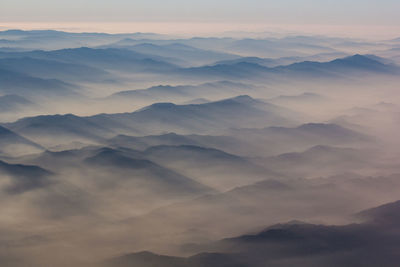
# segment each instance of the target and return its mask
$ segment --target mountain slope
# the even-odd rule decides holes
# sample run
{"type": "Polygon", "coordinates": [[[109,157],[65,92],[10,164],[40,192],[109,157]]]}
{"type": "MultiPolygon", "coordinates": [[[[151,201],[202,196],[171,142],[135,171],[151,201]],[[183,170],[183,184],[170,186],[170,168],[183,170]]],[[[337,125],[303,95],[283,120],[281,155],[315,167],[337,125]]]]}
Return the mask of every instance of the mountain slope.
{"type": "Polygon", "coordinates": [[[238,186],[241,186],[258,181],[263,180],[267,177],[280,177],[280,175],[260,166],[253,164],[250,160],[215,149],[190,145],[176,146],[167,146],[163,145],[149,148],[144,151],[145,157],[177,171],[193,178],[200,182],[223,191],[231,189],[238,186]]]}
{"type": "Polygon", "coordinates": [[[295,120],[297,115],[289,110],[254,99],[248,96],[239,96],[232,98],[203,104],[181,105],[177,105],[170,103],[157,103],[131,113],[115,114],[102,114],[87,118],[94,123],[105,125],[111,125],[116,128],[125,129],[129,128],[138,134],[143,135],[160,133],[159,129],[169,132],[173,131],[183,133],[213,133],[232,127],[246,127],[250,125],[289,125],[295,120]]]}
{"type": "Polygon", "coordinates": [[[17,94],[25,96],[37,97],[39,96],[44,97],[78,95],[74,90],[77,88],[73,85],[54,79],[44,79],[38,78],[21,73],[7,70],[3,69],[0,69],[0,92],[7,94],[17,94]]]}
{"type": "Polygon", "coordinates": [[[257,142],[261,148],[265,146],[264,155],[274,155],[296,151],[301,151],[316,145],[324,145],[331,146],[344,145],[352,147],[361,144],[365,144],[369,142],[374,142],[374,139],[361,133],[351,130],[335,124],[317,123],[308,123],[293,128],[283,127],[268,127],[260,129],[235,129],[231,130],[230,135],[239,140],[251,144],[251,142],[257,142]]]}
{"type": "Polygon", "coordinates": [[[28,57],[33,59],[48,60],[71,64],[77,64],[87,66],[91,66],[92,68],[101,68],[107,70],[132,71],[163,71],[177,68],[174,65],[163,61],[164,59],[160,57],[142,54],[123,49],[107,48],[109,49],[99,49],[84,47],[79,48],[66,49],[47,51],[37,50],[28,52],[0,53],[0,58],[24,58],[28,57]]]}
{"type": "Polygon", "coordinates": [[[140,266],[175,266],[194,267],[200,266],[215,267],[219,266],[230,267],[301,266],[391,266],[396,264],[400,258],[397,250],[400,245],[399,234],[398,217],[386,217],[387,221],[381,224],[379,218],[384,214],[399,214],[399,206],[397,202],[372,209],[363,213],[374,213],[374,225],[368,222],[360,224],[351,224],[339,226],[310,224],[294,221],[289,223],[273,225],[258,233],[230,238],[199,246],[199,251],[206,251],[187,258],[172,257],[153,254],[148,252],[134,253],[115,258],[111,261],[107,262],[106,266],[117,267],[136,266],[135,264],[140,262],[140,266]],[[388,229],[387,225],[392,225],[388,229]]]}
{"type": "Polygon", "coordinates": [[[0,126],[0,152],[7,155],[11,155],[15,156],[23,154],[27,154],[42,151],[43,147],[27,139],[4,127],[0,126]]]}
{"type": "Polygon", "coordinates": [[[218,81],[220,82],[207,83],[196,85],[188,85],[174,86],[164,85],[156,86],[145,89],[131,90],[118,92],[108,97],[108,99],[122,101],[145,101],[153,103],[156,101],[174,101],[172,102],[189,100],[206,95],[213,95],[212,99],[215,99],[227,97],[244,93],[248,93],[254,90],[254,87],[248,84],[237,83],[228,81],[218,81]]]}
{"type": "Polygon", "coordinates": [[[2,181],[2,185],[1,189],[5,192],[9,194],[21,194],[28,191],[36,189],[40,189],[47,186],[52,183],[48,178],[53,174],[48,171],[37,166],[24,165],[16,164],[9,164],[0,160],[0,178],[2,181]],[[10,176],[11,178],[4,187],[4,179],[6,179],[6,176],[10,176]]]}
{"type": "Polygon", "coordinates": [[[271,67],[273,68],[266,67],[254,62],[254,60],[249,62],[245,61],[240,61],[232,63],[224,63],[210,66],[206,66],[183,69],[180,73],[187,75],[191,75],[203,77],[227,77],[231,79],[247,79],[259,77],[262,78],[271,77],[282,75],[285,77],[288,75],[293,75],[293,77],[302,77],[306,76],[311,77],[330,77],[349,76],[351,74],[363,73],[367,72],[371,73],[380,74],[397,75],[400,70],[397,66],[384,64],[379,61],[374,59],[370,56],[356,55],[338,59],[327,62],[321,62],[305,61],[285,66],[271,67]]]}
{"type": "Polygon", "coordinates": [[[25,57],[21,57],[19,58],[6,58],[0,59],[0,68],[16,72],[24,73],[36,77],[44,79],[58,79],[72,81],[99,81],[112,78],[110,74],[100,69],[80,64],[66,63],[54,60],[40,59],[25,57]]]}
{"type": "Polygon", "coordinates": [[[110,137],[113,135],[113,131],[106,128],[100,125],[90,122],[90,120],[70,114],[64,115],[45,115],[41,116],[24,118],[12,123],[6,123],[5,126],[18,133],[28,137],[44,145],[55,145],[66,142],[75,140],[88,141],[97,141],[102,140],[103,137],[110,137]]]}
{"type": "MultiPolygon", "coordinates": [[[[190,65],[199,65],[212,63],[216,60],[220,60],[236,58],[237,56],[230,54],[226,53],[200,49],[187,45],[179,43],[175,43],[160,45],[155,44],[151,43],[142,43],[134,45],[128,46],[123,45],[120,47],[127,49],[135,51],[140,53],[159,56],[164,57],[172,57],[177,59],[177,60],[190,65]]],[[[117,42],[117,47],[119,47],[117,42]]]]}

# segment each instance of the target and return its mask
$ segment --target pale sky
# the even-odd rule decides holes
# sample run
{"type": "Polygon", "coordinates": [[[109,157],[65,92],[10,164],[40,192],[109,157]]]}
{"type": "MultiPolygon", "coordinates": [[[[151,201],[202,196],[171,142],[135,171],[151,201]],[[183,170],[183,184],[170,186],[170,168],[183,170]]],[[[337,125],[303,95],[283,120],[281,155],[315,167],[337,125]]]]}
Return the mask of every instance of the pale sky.
{"type": "MultiPolygon", "coordinates": [[[[246,30],[245,25],[290,25],[294,26],[309,25],[318,25],[322,27],[337,27],[350,26],[354,28],[361,27],[371,27],[376,30],[385,28],[395,30],[400,28],[400,0],[263,0],[113,0],[0,0],[0,26],[7,27],[7,25],[50,25],[63,25],[67,27],[78,27],[85,24],[90,25],[100,24],[119,25],[134,23],[141,23],[145,25],[155,25],[159,23],[169,23],[183,29],[185,25],[204,24],[226,25],[226,30],[232,30],[236,24],[239,30],[246,30]]],[[[125,31],[121,27],[120,31],[125,31]]]]}

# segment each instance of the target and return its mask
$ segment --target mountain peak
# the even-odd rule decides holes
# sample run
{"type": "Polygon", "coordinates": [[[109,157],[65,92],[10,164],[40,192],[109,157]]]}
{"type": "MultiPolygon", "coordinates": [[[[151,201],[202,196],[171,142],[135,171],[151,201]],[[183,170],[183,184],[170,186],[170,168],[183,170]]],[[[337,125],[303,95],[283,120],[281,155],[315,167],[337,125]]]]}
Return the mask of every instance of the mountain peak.
{"type": "Polygon", "coordinates": [[[256,100],[248,95],[241,95],[237,96],[231,99],[233,100],[243,102],[254,101],[256,100]]]}
{"type": "Polygon", "coordinates": [[[400,200],[398,201],[386,204],[370,209],[362,211],[356,214],[356,216],[360,218],[365,219],[370,222],[388,225],[394,224],[398,225],[400,222],[400,200]]]}
{"type": "Polygon", "coordinates": [[[367,68],[373,66],[384,66],[384,64],[374,59],[370,56],[361,55],[359,54],[355,54],[355,55],[331,61],[331,63],[345,63],[354,66],[362,67],[363,68],[367,68]]]}
{"type": "Polygon", "coordinates": [[[135,112],[140,112],[149,110],[160,109],[170,109],[175,107],[178,105],[169,102],[166,102],[162,103],[155,103],[149,106],[142,108],[135,112]]]}

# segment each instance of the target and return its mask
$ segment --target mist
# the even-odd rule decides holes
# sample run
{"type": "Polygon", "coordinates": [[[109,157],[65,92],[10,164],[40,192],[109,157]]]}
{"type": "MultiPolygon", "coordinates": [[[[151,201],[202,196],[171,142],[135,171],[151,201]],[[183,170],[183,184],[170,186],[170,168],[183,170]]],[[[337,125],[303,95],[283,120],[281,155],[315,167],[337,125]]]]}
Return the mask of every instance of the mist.
{"type": "Polygon", "coordinates": [[[265,37],[185,37],[147,33],[120,34],[9,30],[0,32],[0,227],[0,265],[13,267],[38,266],[148,267],[253,266],[389,266],[398,262],[398,217],[389,215],[399,212],[400,174],[400,143],[397,137],[400,129],[400,96],[397,91],[400,80],[399,40],[378,40],[325,36],[283,34],[265,37]]]}

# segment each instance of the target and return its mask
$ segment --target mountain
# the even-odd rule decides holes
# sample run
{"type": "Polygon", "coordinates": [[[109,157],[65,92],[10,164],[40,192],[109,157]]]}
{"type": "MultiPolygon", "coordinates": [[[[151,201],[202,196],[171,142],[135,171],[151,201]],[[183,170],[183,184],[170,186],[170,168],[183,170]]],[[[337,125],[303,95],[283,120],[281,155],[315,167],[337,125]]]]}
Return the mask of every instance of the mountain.
{"type": "Polygon", "coordinates": [[[208,66],[195,67],[183,69],[181,69],[180,74],[182,75],[186,75],[204,77],[219,77],[232,79],[245,78],[249,78],[261,76],[264,76],[273,71],[272,69],[265,67],[255,63],[241,62],[233,64],[220,64],[208,66]]]}
{"type": "Polygon", "coordinates": [[[304,150],[316,145],[316,144],[320,145],[335,146],[340,145],[355,146],[359,144],[365,144],[369,142],[374,142],[374,139],[363,134],[335,124],[317,123],[308,123],[293,128],[281,127],[268,127],[260,129],[235,129],[231,130],[230,135],[239,140],[248,143],[255,142],[259,144],[259,148],[265,147],[265,152],[269,153],[264,155],[273,155],[304,150]]]}
{"type": "Polygon", "coordinates": [[[158,39],[152,38],[153,39],[147,38],[140,39],[136,38],[130,38],[124,39],[110,45],[115,46],[130,46],[139,45],[144,43],[147,44],[151,44],[159,46],[172,45],[177,44],[191,47],[208,51],[208,50],[215,51],[223,53],[227,53],[226,46],[231,44],[235,39],[227,37],[226,38],[208,37],[192,37],[194,38],[184,39],[162,38],[164,39],[156,38],[158,39]]]}
{"type": "Polygon", "coordinates": [[[221,64],[225,64],[229,65],[236,64],[242,62],[258,64],[265,67],[271,68],[281,66],[286,66],[291,64],[296,63],[307,61],[325,62],[341,57],[347,56],[347,54],[342,52],[332,52],[328,53],[321,53],[313,55],[307,56],[297,56],[274,58],[247,57],[242,57],[234,59],[228,60],[216,61],[215,65],[221,64]]]}
{"type": "Polygon", "coordinates": [[[44,79],[56,79],[72,81],[98,81],[111,79],[112,75],[107,72],[97,68],[79,64],[61,62],[54,60],[41,59],[25,57],[19,57],[15,58],[4,58],[0,59],[0,68],[16,72],[28,74],[28,75],[44,79]]]}
{"type": "Polygon", "coordinates": [[[239,151],[246,152],[246,146],[249,148],[254,147],[254,143],[258,143],[258,149],[268,146],[267,152],[274,152],[276,147],[282,153],[296,149],[305,149],[316,144],[327,145],[338,145],[364,143],[371,140],[367,137],[361,134],[333,124],[307,124],[295,128],[273,127],[261,129],[242,128],[248,126],[275,124],[290,124],[292,115],[290,111],[246,96],[241,96],[235,98],[198,105],[177,105],[169,103],[154,104],[145,108],[132,113],[110,114],[101,114],[89,117],[81,117],[70,114],[64,115],[52,115],[24,118],[12,123],[5,123],[4,126],[41,144],[48,146],[70,143],[76,141],[87,143],[105,143],[133,146],[137,145],[136,149],[163,144],[161,140],[154,143],[148,137],[149,144],[144,138],[130,139],[126,145],[121,139],[116,142],[105,140],[113,137],[118,133],[141,136],[151,134],[159,135],[164,131],[176,131],[184,134],[201,133],[222,133],[233,127],[242,129],[236,129],[228,130],[233,137],[215,136],[191,136],[179,137],[184,141],[165,144],[179,145],[183,144],[207,146],[212,145],[222,149],[226,146],[229,151],[239,151]]]}
{"type": "Polygon", "coordinates": [[[273,166],[273,170],[283,173],[289,176],[300,176],[305,177],[310,176],[315,177],[332,175],[336,173],[338,168],[343,172],[356,170],[360,171],[369,168],[374,164],[372,159],[377,157],[377,153],[373,151],[368,151],[350,148],[324,146],[318,145],[310,148],[302,152],[295,152],[287,153],[261,160],[261,162],[267,166],[273,166]],[[322,170],[319,166],[325,166],[322,170]]]}
{"type": "Polygon", "coordinates": [[[80,207],[85,208],[88,204],[92,205],[90,210],[112,219],[115,223],[133,216],[140,216],[160,207],[193,199],[206,194],[214,194],[215,190],[173,170],[158,164],[144,157],[141,152],[124,148],[116,149],[99,146],[90,146],[80,149],[57,152],[46,151],[40,154],[30,155],[15,159],[30,165],[34,164],[59,173],[61,177],[71,177],[67,181],[63,181],[57,188],[61,190],[73,190],[75,201],[65,199],[65,195],[60,195],[61,199],[56,204],[68,206],[72,205],[74,210],[80,207]],[[62,176],[66,174],[74,174],[71,176],[62,176]],[[91,199],[86,199],[89,193],[91,199]]]}
{"type": "Polygon", "coordinates": [[[399,235],[398,216],[385,217],[384,224],[381,219],[384,214],[399,214],[399,206],[397,202],[381,206],[367,212],[374,213],[374,224],[368,223],[341,225],[326,225],[305,223],[298,221],[273,225],[255,234],[248,234],[232,238],[228,238],[215,242],[198,246],[199,253],[186,258],[166,256],[145,252],[128,254],[118,257],[106,262],[106,266],[115,267],[136,266],[135,264],[145,267],[150,266],[176,266],[192,267],[203,266],[211,267],[216,266],[233,267],[244,266],[242,267],[288,266],[393,266],[400,258],[397,252],[399,244],[399,235]]]}
{"type": "Polygon", "coordinates": [[[144,152],[144,156],[149,159],[162,165],[175,170],[183,174],[194,178],[195,180],[214,188],[225,191],[238,186],[242,186],[247,184],[266,179],[266,177],[280,177],[280,175],[260,166],[254,164],[248,159],[227,153],[223,151],[212,148],[202,147],[190,145],[172,146],[163,145],[148,148],[144,152]]]}
{"type": "Polygon", "coordinates": [[[116,136],[107,140],[105,144],[115,147],[125,147],[134,149],[139,150],[144,150],[148,148],[153,146],[166,145],[199,145],[199,142],[192,139],[188,136],[180,135],[173,133],[167,133],[167,134],[147,136],[137,137],[133,136],[121,135],[116,136]]]}
{"type": "Polygon", "coordinates": [[[312,103],[325,102],[327,99],[323,96],[319,94],[308,92],[306,92],[299,95],[281,95],[267,100],[268,102],[278,104],[308,104],[312,103]]]}
{"type": "Polygon", "coordinates": [[[11,155],[16,156],[16,155],[27,154],[42,151],[43,147],[27,139],[4,127],[0,126],[0,152],[7,155],[11,155]]]}
{"type": "MultiPolygon", "coordinates": [[[[333,140],[335,139],[343,141],[348,140],[349,142],[353,141],[362,140],[368,138],[362,134],[335,124],[315,123],[307,123],[294,128],[276,127],[270,127],[258,130],[261,132],[265,132],[274,133],[281,135],[285,135],[306,137],[308,134],[313,136],[309,138],[316,138],[316,137],[329,139],[333,140]]],[[[244,132],[252,131],[251,129],[247,130],[243,129],[244,132]]]]}
{"type": "Polygon", "coordinates": [[[201,97],[205,95],[212,95],[214,99],[220,97],[229,97],[231,96],[249,92],[254,90],[253,85],[224,81],[218,81],[220,82],[207,83],[196,85],[168,86],[170,85],[163,86],[163,85],[151,87],[146,89],[132,90],[118,92],[110,96],[109,99],[121,101],[146,101],[150,102],[159,101],[173,101],[173,102],[186,100],[190,100],[197,97],[201,97]]]}
{"type": "Polygon", "coordinates": [[[181,249],[187,255],[206,251],[211,252],[210,247],[198,249],[191,247],[192,243],[209,241],[237,235],[241,233],[259,231],[261,225],[271,225],[292,220],[298,220],[312,222],[324,222],[342,224],[349,223],[349,215],[373,206],[396,199],[400,191],[399,175],[371,177],[348,173],[331,177],[311,179],[294,177],[290,178],[285,177],[268,179],[249,185],[238,187],[228,191],[204,196],[184,202],[165,206],[142,217],[128,219],[118,227],[128,226],[133,227],[138,231],[145,230],[150,223],[155,223],[153,232],[146,237],[150,239],[162,236],[180,244],[189,244],[181,249]],[[185,231],[181,229],[191,229],[185,231]]]}
{"type": "MultiPolygon", "coordinates": [[[[109,48],[105,49],[99,49],[84,47],[67,49],[47,51],[39,50],[26,52],[0,53],[0,58],[25,58],[27,57],[38,60],[56,61],[62,63],[75,64],[92,67],[90,69],[86,68],[86,71],[93,71],[99,68],[106,70],[113,70],[133,72],[136,71],[164,71],[177,68],[173,64],[167,63],[167,59],[164,63],[164,58],[137,53],[133,51],[122,49],[109,48]]],[[[65,68],[67,65],[61,65],[65,68]]],[[[81,66],[80,68],[85,68],[81,66]]]]}
{"type": "Polygon", "coordinates": [[[24,49],[41,49],[50,50],[75,47],[104,45],[129,38],[140,38],[138,39],[146,38],[151,39],[166,38],[161,34],[143,33],[111,34],[103,33],[79,33],[50,30],[33,30],[29,31],[17,30],[6,30],[4,31],[0,31],[1,44],[9,46],[11,45],[15,48],[24,49]]]}
{"type": "Polygon", "coordinates": [[[277,75],[284,75],[285,78],[288,75],[294,75],[291,77],[304,77],[304,75],[311,77],[328,77],[349,76],[350,72],[353,74],[367,72],[379,74],[384,74],[395,75],[399,73],[399,69],[396,65],[385,64],[375,59],[370,55],[366,56],[360,55],[356,55],[338,59],[327,62],[323,62],[307,61],[295,63],[290,65],[273,67],[266,67],[254,62],[259,60],[242,61],[234,62],[226,62],[221,64],[207,66],[188,68],[179,70],[181,75],[188,75],[202,77],[221,77],[233,79],[242,79],[275,77],[277,75]]]}
{"type": "Polygon", "coordinates": [[[5,187],[3,184],[1,190],[9,194],[21,194],[28,191],[36,189],[40,189],[47,186],[52,183],[48,178],[53,174],[46,170],[36,166],[25,165],[15,164],[9,164],[0,160],[0,178],[5,185],[5,187]],[[6,182],[4,180],[7,176],[11,177],[10,181],[6,182]]]}
{"type": "Polygon", "coordinates": [[[76,86],[56,79],[43,79],[27,75],[22,73],[16,72],[11,71],[0,68],[0,92],[7,94],[16,94],[25,96],[36,97],[68,96],[77,95],[76,91],[76,86]]]}
{"type": "Polygon", "coordinates": [[[98,146],[89,146],[79,149],[69,150],[57,152],[47,151],[39,154],[29,155],[18,159],[26,163],[46,167],[44,168],[59,170],[64,169],[81,171],[85,170],[87,177],[97,177],[98,181],[102,179],[110,180],[110,182],[133,183],[137,188],[131,191],[131,194],[143,194],[147,190],[157,192],[165,197],[167,195],[173,199],[184,196],[195,196],[207,193],[212,193],[214,190],[192,179],[155,162],[146,157],[143,152],[125,148],[113,148],[98,146]]]}
{"type": "Polygon", "coordinates": [[[52,146],[67,142],[80,141],[103,142],[102,138],[111,138],[118,133],[128,135],[140,135],[159,134],[174,131],[185,134],[200,133],[220,133],[232,127],[238,128],[262,125],[293,125],[293,121],[297,120],[298,114],[286,109],[246,96],[239,96],[232,98],[203,104],[177,105],[170,103],[157,103],[131,113],[101,114],[88,117],[81,117],[70,114],[41,116],[24,118],[12,123],[6,123],[2,125],[18,133],[28,137],[40,143],[52,146]]]}
{"type": "Polygon", "coordinates": [[[142,43],[129,46],[122,44],[125,42],[119,42],[110,46],[115,47],[119,47],[130,50],[135,51],[139,53],[159,56],[167,58],[171,57],[177,59],[177,62],[181,62],[187,65],[200,65],[209,64],[218,60],[232,59],[238,57],[238,56],[232,54],[201,49],[180,43],[174,43],[159,45],[152,43],[142,43]]]}
{"type": "Polygon", "coordinates": [[[152,252],[143,252],[128,254],[108,260],[105,264],[106,266],[119,267],[145,266],[152,267],[160,267],[158,266],[167,267],[187,267],[185,259],[177,257],[165,256],[161,255],[157,255],[152,252]]]}
{"type": "Polygon", "coordinates": [[[274,67],[281,64],[279,64],[279,59],[260,58],[258,57],[241,57],[239,58],[227,60],[223,60],[215,62],[214,65],[234,65],[240,63],[244,63],[257,64],[266,67],[274,67]]]}
{"type": "Polygon", "coordinates": [[[46,146],[68,142],[76,141],[76,140],[93,142],[100,141],[105,137],[110,137],[115,134],[113,131],[98,124],[92,122],[86,118],[77,116],[70,114],[64,115],[45,115],[34,117],[29,117],[21,119],[13,123],[8,123],[2,124],[13,131],[37,141],[37,142],[46,146]]]}
{"type": "Polygon", "coordinates": [[[140,136],[136,137],[136,136],[119,135],[109,139],[104,144],[114,147],[125,147],[138,150],[145,150],[150,147],[163,145],[172,146],[190,145],[206,147],[211,147],[219,149],[230,149],[234,147],[241,148],[240,141],[229,136],[195,135],[181,135],[174,133],[168,133],[159,135],[140,136]]]}
{"type": "Polygon", "coordinates": [[[113,172],[119,171],[125,173],[125,179],[137,179],[142,187],[147,184],[154,189],[165,193],[169,192],[172,196],[176,196],[188,194],[200,194],[214,191],[213,190],[197,182],[161,166],[149,160],[140,158],[135,158],[123,152],[116,150],[107,148],[103,148],[96,154],[85,159],[84,162],[97,168],[113,172]]]}
{"type": "Polygon", "coordinates": [[[183,102],[184,103],[179,103],[184,105],[189,104],[204,104],[209,102],[213,102],[209,100],[204,98],[195,98],[197,99],[193,99],[183,102]]]}
{"type": "Polygon", "coordinates": [[[133,130],[137,135],[158,134],[162,128],[164,132],[193,133],[215,133],[231,127],[246,127],[246,125],[290,125],[297,115],[289,110],[243,95],[236,97],[214,102],[196,105],[177,105],[170,103],[157,103],[146,107],[132,113],[114,114],[102,114],[90,117],[89,118],[93,123],[107,125],[124,130],[128,129],[132,133],[133,130]]]}
{"type": "Polygon", "coordinates": [[[295,63],[291,65],[279,67],[276,67],[275,70],[285,73],[306,73],[312,75],[323,75],[342,74],[342,75],[346,74],[350,71],[355,72],[369,72],[390,74],[394,74],[398,73],[399,69],[395,66],[389,65],[384,64],[379,61],[374,59],[371,56],[355,55],[327,62],[322,63],[318,62],[307,62],[295,63]]]}
{"type": "Polygon", "coordinates": [[[356,214],[356,217],[360,218],[364,220],[369,223],[377,224],[381,225],[385,225],[388,227],[397,227],[400,220],[399,212],[400,210],[400,201],[390,203],[386,204],[370,209],[365,210],[360,212],[356,214]]]}
{"type": "Polygon", "coordinates": [[[336,51],[325,44],[317,43],[301,40],[298,40],[294,43],[293,40],[273,38],[255,39],[246,38],[244,39],[236,40],[225,49],[234,53],[242,54],[250,56],[265,57],[272,57],[303,56],[311,55],[317,53],[321,53],[334,52],[336,51]]]}

